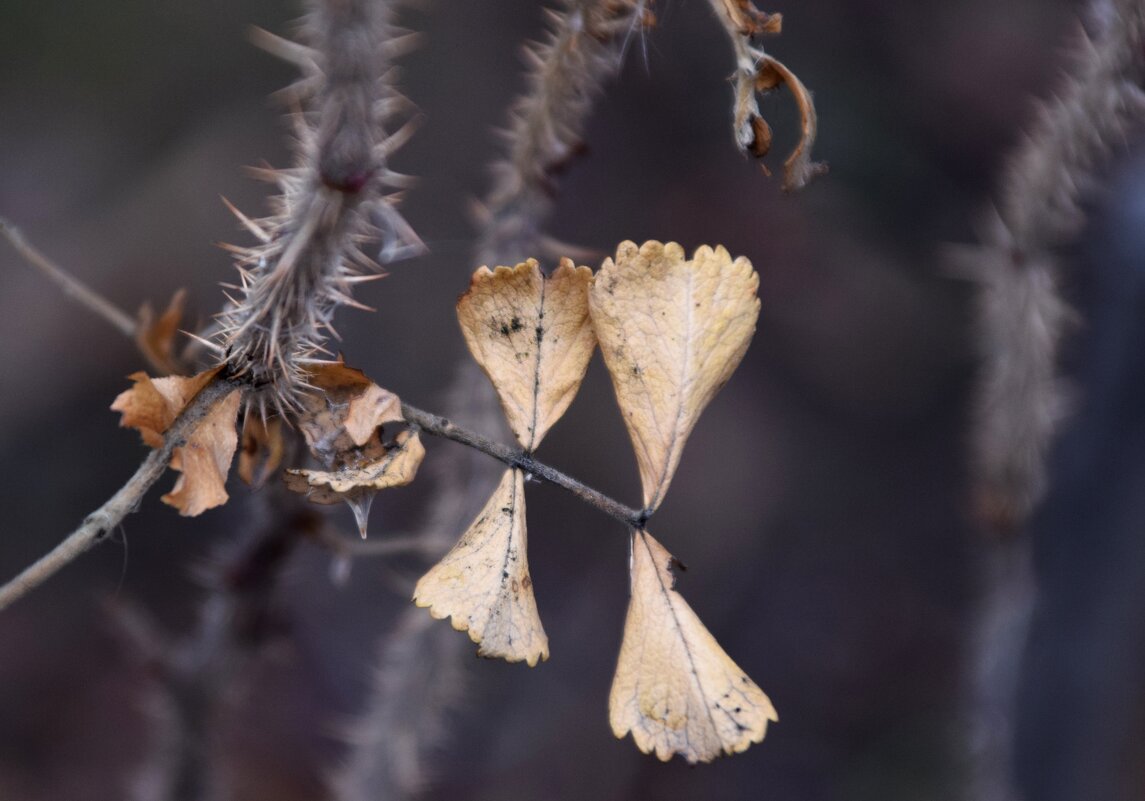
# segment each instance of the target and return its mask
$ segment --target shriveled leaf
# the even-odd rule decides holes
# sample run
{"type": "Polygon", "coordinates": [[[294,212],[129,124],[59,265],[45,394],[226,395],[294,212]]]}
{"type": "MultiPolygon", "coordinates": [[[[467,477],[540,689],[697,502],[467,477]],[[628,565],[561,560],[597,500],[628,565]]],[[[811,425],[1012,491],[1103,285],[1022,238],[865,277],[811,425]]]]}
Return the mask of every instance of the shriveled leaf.
{"type": "Polygon", "coordinates": [[[764,692],[734,663],[674,588],[673,556],[646,531],[634,531],[631,542],[631,596],[616,673],[610,693],[610,721],[615,737],[622,738],[630,732],[640,750],[666,761],[677,753],[691,763],[709,761],[721,755],[741,752],[764,738],[768,722],[779,718],[764,692]]]}
{"type": "Polygon", "coordinates": [[[742,257],[732,260],[725,248],[700,247],[689,261],[679,244],[650,241],[639,247],[630,241],[620,244],[615,260],[607,259],[596,277],[588,299],[592,320],[627,428],[634,444],[643,486],[645,509],[657,509],[678,465],[682,449],[701,412],[739,364],[754,332],[760,304],[756,294],[759,280],[749,261],[742,257]]]}
{"type": "Polygon", "coordinates": [[[458,301],[457,312],[463,333],[471,353],[494,384],[513,433],[524,449],[532,450],[567,409],[583,379],[596,342],[588,317],[587,294],[593,275],[587,267],[576,267],[569,259],[562,259],[556,271],[546,279],[534,259],[513,267],[481,268],[474,273],[468,292],[458,301]]]}
{"type": "Polygon", "coordinates": [[[449,617],[455,629],[468,631],[472,640],[479,645],[478,655],[503,658],[509,661],[526,661],[530,667],[549,657],[548,642],[538,614],[527,563],[524,491],[524,475],[519,469],[509,469],[485,507],[451,551],[417,582],[413,599],[418,606],[428,607],[432,616],[439,619],[449,617]]]}
{"type": "Polygon", "coordinates": [[[333,471],[299,470],[287,470],[285,480],[288,488],[295,492],[306,493],[309,499],[319,504],[333,504],[341,501],[358,499],[364,493],[408,484],[412,482],[425,453],[417,431],[402,431],[395,439],[393,446],[385,449],[381,458],[345,466],[333,471]]]}
{"type": "Polygon", "coordinates": [[[249,485],[257,487],[262,486],[281,464],[285,448],[282,432],[282,421],[277,418],[266,421],[259,415],[248,413],[244,420],[241,449],[239,453],[238,472],[243,481],[249,485]]]}
{"type": "Polygon", "coordinates": [[[795,99],[799,111],[801,128],[799,141],[784,163],[784,173],[783,190],[788,191],[802,189],[814,178],[827,172],[827,163],[812,161],[811,154],[817,134],[817,117],[811,93],[795,74],[782,63],[770,56],[764,56],[759,65],[755,85],[762,87],[774,86],[781,82],[785,84],[795,99]]]}
{"type": "Polygon", "coordinates": [[[138,311],[135,337],[137,346],[152,366],[165,373],[178,373],[178,362],[174,353],[174,344],[183,312],[186,296],[186,289],[179,289],[172,297],[165,311],[157,319],[150,303],[145,303],[138,311]]]}
{"type": "Polygon", "coordinates": [[[387,423],[402,421],[400,402],[397,396],[377,386],[361,372],[339,361],[312,365],[308,370],[307,381],[314,389],[301,397],[303,408],[298,415],[299,426],[313,454],[328,467],[334,466],[339,454],[366,445],[374,435],[377,428],[387,423]]]}
{"type": "MultiPolygon", "coordinates": [[[[734,83],[733,129],[738,147],[743,153],[762,159],[770,150],[772,136],[770,127],[762,115],[757,95],[766,93],[785,83],[795,98],[800,113],[801,129],[799,142],[784,164],[783,190],[790,191],[802,188],[813,178],[827,171],[827,164],[811,161],[811,152],[817,132],[816,114],[811,94],[797,77],[785,66],[753,43],[753,39],[764,34],[778,34],[782,27],[782,15],[760,12],[751,0],[710,0],[711,5],[723,22],[732,42],[737,64],[734,83]]],[[[761,162],[762,171],[770,177],[771,171],[761,162]]]]}
{"type": "Polygon", "coordinates": [[[238,442],[236,422],[241,394],[237,389],[216,404],[187,438],[185,444],[174,450],[170,464],[171,468],[182,472],[171,492],[161,497],[162,501],[177,508],[182,516],[196,516],[209,509],[225,504],[229,498],[225,488],[226,479],[238,442]]]}
{"type": "MultiPolygon", "coordinates": [[[[210,508],[224,504],[228,498],[225,488],[226,477],[237,446],[236,418],[241,393],[236,389],[217,403],[188,436],[184,445],[174,450],[170,464],[171,468],[182,472],[173,490],[161,499],[178,509],[183,516],[195,516],[210,508]]],[[[192,398],[218,374],[219,367],[189,378],[175,376],[152,379],[142,372],[130,376],[136,385],[118,396],[111,406],[112,410],[121,412],[121,426],[136,428],[150,447],[157,448],[163,444],[163,435],[192,398]]]]}

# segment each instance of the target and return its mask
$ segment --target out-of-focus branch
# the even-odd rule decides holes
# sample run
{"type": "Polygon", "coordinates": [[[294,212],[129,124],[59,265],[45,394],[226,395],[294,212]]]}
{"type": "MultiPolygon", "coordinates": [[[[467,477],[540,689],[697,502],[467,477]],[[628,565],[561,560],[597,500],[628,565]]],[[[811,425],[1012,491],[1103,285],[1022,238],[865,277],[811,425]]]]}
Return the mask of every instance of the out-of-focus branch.
{"type": "Polygon", "coordinates": [[[504,136],[509,148],[506,158],[493,164],[494,185],[478,211],[481,230],[476,250],[477,264],[513,264],[540,255],[537,250],[546,243],[541,231],[554,202],[557,178],[584,148],[580,138],[593,104],[603,84],[619,71],[628,42],[651,20],[646,0],[566,0],[561,10],[549,11],[550,31],[545,41],[526,48],[528,91],[517,100],[504,136]]]}
{"type": "Polygon", "coordinates": [[[127,337],[134,339],[136,335],[137,323],[132,317],[52,261],[38,249],[26,240],[21,231],[9,221],[0,216],[0,233],[25,261],[39,270],[62,290],[63,294],[110,324],[127,337]]]}
{"type": "Polygon", "coordinates": [[[988,521],[1005,530],[1019,526],[1046,491],[1045,459],[1054,434],[1067,409],[1067,393],[1057,372],[1058,345],[1074,314],[1058,293],[1056,250],[1077,236],[1085,220],[1079,204],[1110,150],[1122,145],[1131,123],[1145,118],[1145,5],[1135,0],[1103,0],[1094,4],[1091,31],[1078,30],[1074,39],[1073,62],[1051,100],[1044,102],[1029,133],[1011,156],[1002,177],[998,203],[987,215],[978,246],[953,253],[959,269],[980,282],[976,337],[981,360],[974,439],[978,509],[988,521]]]}

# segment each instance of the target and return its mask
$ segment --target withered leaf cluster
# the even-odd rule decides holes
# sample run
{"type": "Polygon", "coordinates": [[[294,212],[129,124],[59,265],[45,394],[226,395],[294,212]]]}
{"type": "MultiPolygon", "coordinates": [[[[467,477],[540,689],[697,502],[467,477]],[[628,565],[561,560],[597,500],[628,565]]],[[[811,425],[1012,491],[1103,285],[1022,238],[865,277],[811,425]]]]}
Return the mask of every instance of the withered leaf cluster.
{"type": "MultiPolygon", "coordinates": [[[[738,365],[752,337],[759,310],[758,277],[746,259],[732,259],[724,248],[699,248],[690,260],[677,244],[624,242],[596,275],[565,260],[551,276],[544,276],[535,261],[477,272],[457,311],[469,349],[494,384],[514,436],[529,453],[571,404],[598,340],[636,453],[643,487],[645,515],[659,507],[680,460],[683,447],[701,412],[738,365]]],[[[619,738],[631,732],[639,748],[666,760],[678,753],[692,763],[743,750],[761,739],[776,714],[768,698],[725,653],[674,588],[671,555],[643,528],[631,531],[631,598],[610,704],[611,727],[619,738]]],[[[482,655],[535,665],[549,656],[548,640],[540,620],[527,561],[523,473],[512,467],[454,548],[417,583],[414,602],[470,634],[482,655]]]]}

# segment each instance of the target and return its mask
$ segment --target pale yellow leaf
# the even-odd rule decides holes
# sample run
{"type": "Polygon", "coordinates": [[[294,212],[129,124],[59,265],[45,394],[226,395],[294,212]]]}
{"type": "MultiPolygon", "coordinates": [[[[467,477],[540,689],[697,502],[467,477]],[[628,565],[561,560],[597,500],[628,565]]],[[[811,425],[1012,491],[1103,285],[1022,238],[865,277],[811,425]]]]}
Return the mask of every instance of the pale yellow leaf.
{"type": "Polygon", "coordinates": [[[620,244],[615,260],[606,259],[589,294],[591,318],[636,452],[643,488],[645,510],[657,509],[678,465],[682,449],[701,412],[738,366],[754,333],[760,305],[756,294],[759,280],[749,261],[742,257],[732,260],[725,248],[700,247],[689,261],[678,244],[649,241],[639,247],[630,241],[620,244]]]}
{"type": "Polygon", "coordinates": [[[519,443],[528,451],[535,449],[549,429],[567,409],[583,379],[596,342],[588,317],[587,294],[593,275],[587,267],[575,267],[569,259],[562,259],[556,271],[546,279],[534,259],[513,267],[481,268],[474,273],[468,292],[458,301],[457,312],[463,333],[471,353],[494,384],[510,426],[519,443]]]}
{"type": "Polygon", "coordinates": [[[427,607],[434,618],[451,617],[454,628],[468,631],[472,640],[480,645],[477,655],[503,658],[509,661],[525,661],[532,667],[549,656],[548,642],[538,614],[527,563],[524,488],[524,478],[521,470],[509,469],[476,519],[450,552],[418,581],[413,599],[418,606],[427,607]]]}
{"type": "Polygon", "coordinates": [[[288,488],[294,491],[306,493],[309,500],[322,504],[332,504],[346,500],[354,500],[364,492],[406,485],[414,480],[418,467],[426,454],[416,431],[403,431],[396,437],[392,447],[386,448],[381,458],[343,466],[333,471],[299,470],[287,470],[285,478],[288,488]]]}
{"type": "Polygon", "coordinates": [[[631,596],[616,673],[610,693],[610,723],[618,739],[631,732],[637,747],[666,761],[677,753],[691,763],[709,761],[721,755],[741,752],[764,738],[768,722],[779,720],[770,701],[760,688],[731,660],[674,587],[673,556],[646,531],[634,531],[631,542],[631,596]]]}

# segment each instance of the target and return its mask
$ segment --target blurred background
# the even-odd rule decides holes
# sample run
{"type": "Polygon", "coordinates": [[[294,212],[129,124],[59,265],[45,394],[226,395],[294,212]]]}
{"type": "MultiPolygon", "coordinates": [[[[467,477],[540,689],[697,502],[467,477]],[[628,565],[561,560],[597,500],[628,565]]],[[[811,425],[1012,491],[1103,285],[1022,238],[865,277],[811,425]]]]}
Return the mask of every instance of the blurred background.
{"type": "MultiPolygon", "coordinates": [[[[425,715],[442,726],[426,799],[762,799],[1145,799],[1145,328],[1141,312],[1145,241],[1145,151],[1127,140],[1094,192],[1086,236],[1069,250],[1066,288],[1085,318],[1065,356],[1080,388],[1076,417],[1054,451],[1054,490],[1031,524],[1032,580],[1021,547],[1001,544],[971,518],[966,461],[971,386],[970,287],[943,269],[942,245],[970,241],[1005,154],[1020,138],[1038,96],[1051,92],[1081,5],[1063,0],[815,0],[766,8],[784,13],[784,33],[767,44],[815,93],[821,127],[816,153],[832,170],[800,195],[788,196],[734,150],[730,128],[732,58],[722,32],[701,0],[658,0],[656,29],[631,47],[624,72],[601,99],[586,132],[587,154],[564,175],[549,232],[605,254],[625,239],[720,244],[751,259],[761,276],[762,320],[746,360],[700,421],[652,532],[689,567],[677,586],[732,657],[768,692],[781,716],[761,745],[708,766],[665,765],[610,735],[606,704],[628,596],[626,532],[556,488],[529,491],[530,563],[553,657],[535,669],[476,659],[461,632],[456,698],[425,715]]],[[[244,175],[244,165],[288,165],[287,128],[269,94],[292,80],[293,70],[247,43],[250,24],[287,34],[299,7],[265,0],[222,2],[0,3],[0,212],[63,266],[129,311],[187,288],[191,321],[208,321],[234,271],[216,242],[247,242],[219,196],[255,216],[265,211],[266,187],[244,175]]],[[[145,647],[197,637],[210,613],[210,569],[264,512],[271,491],[252,494],[235,480],[229,506],[186,521],[151,495],[115,536],[0,616],[0,800],[143,799],[164,754],[162,682],[145,647]]],[[[508,105],[522,89],[520,45],[543,31],[540,3],[424,0],[401,19],[425,38],[402,62],[401,85],[425,118],[394,166],[419,178],[402,209],[431,250],[360,292],[376,314],[347,310],[338,319],[346,360],[413,404],[440,411],[465,352],[452,309],[474,266],[471,203],[486,191],[508,105]]],[[[358,559],[344,585],[331,581],[331,551],[306,542],[291,550],[270,599],[275,632],[212,693],[201,751],[222,799],[327,799],[326,778],[349,757],[343,731],[368,705],[378,660],[390,652],[424,561],[413,557],[358,559]]],[[[145,451],[107,408],[142,363],[133,346],[0,246],[0,578],[7,579],[50,547],[126,481],[145,451]]],[[[546,440],[541,458],[629,503],[638,499],[637,469],[599,357],[575,403],[546,440]]],[[[432,477],[375,500],[370,539],[398,536],[432,517],[439,492],[432,477]]],[[[778,139],[769,163],[777,171],[798,127],[789,95],[777,93],[764,104],[778,139]]],[[[426,466],[459,458],[459,446],[430,439],[426,466]]],[[[321,511],[346,537],[356,531],[348,509],[321,511]]],[[[473,481],[491,486],[499,470],[490,462],[473,481]]]]}

